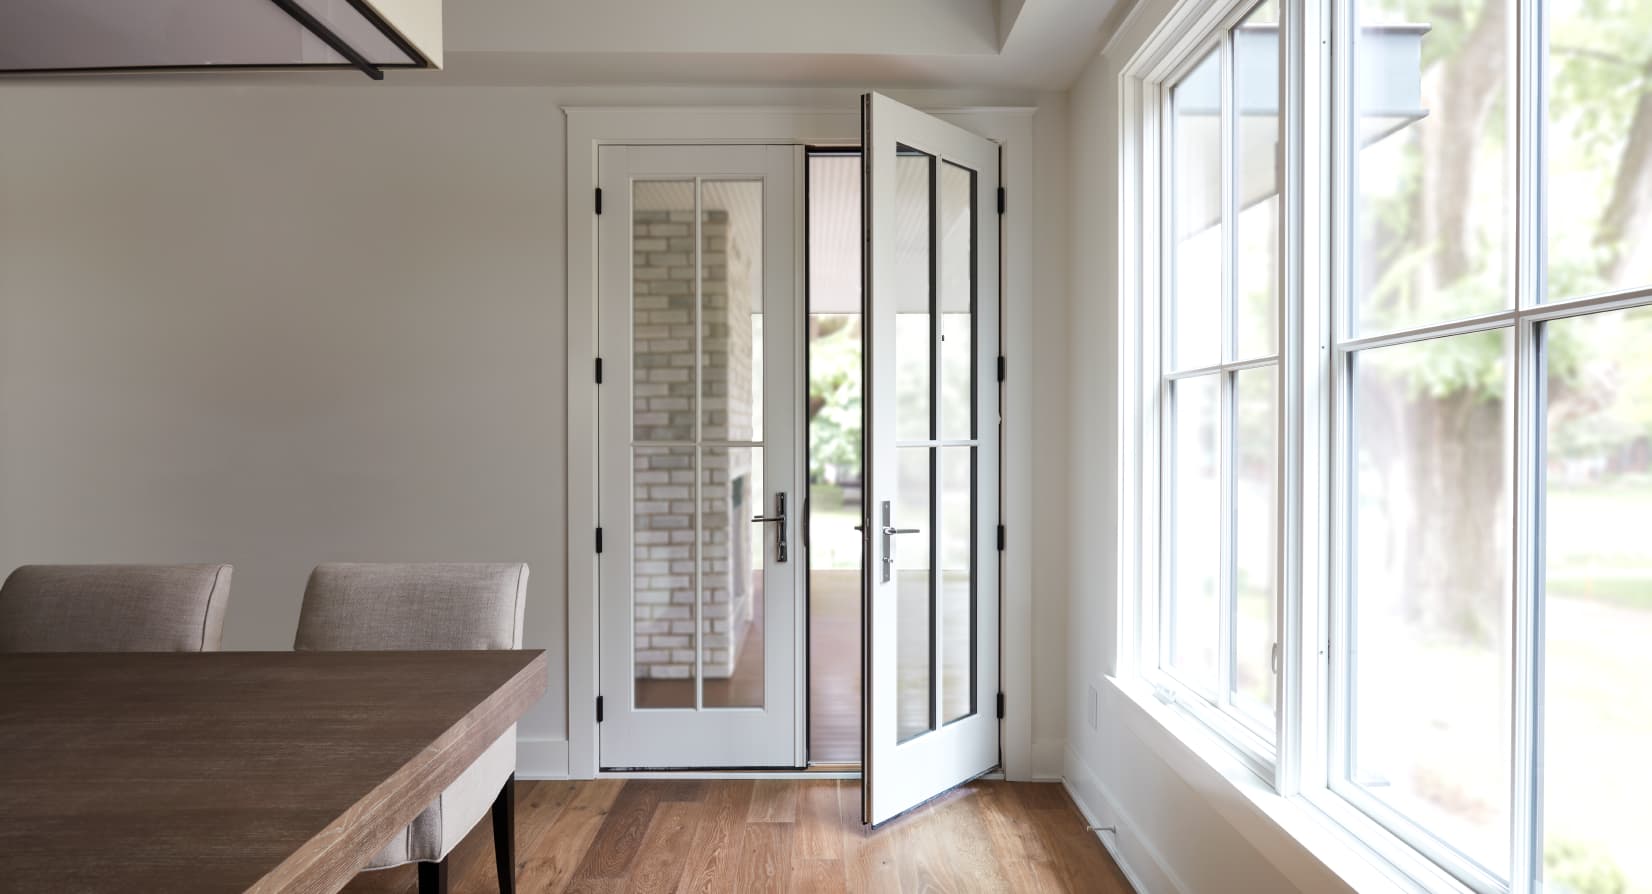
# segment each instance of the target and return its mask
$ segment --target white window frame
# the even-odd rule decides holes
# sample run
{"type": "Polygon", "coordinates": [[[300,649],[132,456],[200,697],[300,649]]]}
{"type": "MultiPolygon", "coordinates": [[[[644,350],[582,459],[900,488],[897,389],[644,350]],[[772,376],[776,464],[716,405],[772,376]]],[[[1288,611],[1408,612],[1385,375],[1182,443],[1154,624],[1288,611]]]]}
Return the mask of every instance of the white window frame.
{"type": "Polygon", "coordinates": [[[1512,163],[1509,173],[1515,217],[1508,276],[1516,296],[1511,308],[1471,318],[1358,337],[1347,336],[1354,161],[1350,0],[1281,0],[1283,157],[1279,344],[1279,470],[1277,747],[1270,762],[1225,723],[1213,707],[1159,671],[1160,541],[1165,528],[1160,507],[1163,425],[1160,319],[1169,257],[1164,217],[1169,86],[1252,8],[1256,0],[1183,0],[1123,66],[1119,77],[1119,526],[1118,675],[1154,684],[1159,696],[1200,721],[1216,745],[1403,884],[1418,890],[1536,894],[1541,863],[1542,627],[1540,608],[1544,415],[1541,327],[1555,320],[1652,305],[1652,285],[1544,303],[1546,237],[1544,160],[1546,33],[1542,0],[1511,0],[1512,163]],[[1349,529],[1349,358],[1360,350],[1497,328],[1512,332],[1514,628],[1510,883],[1491,878],[1402,818],[1353,793],[1335,776],[1344,768],[1349,728],[1347,630],[1351,605],[1347,550],[1332,548],[1349,529]]]}
{"type": "MultiPolygon", "coordinates": [[[[1220,376],[1221,451],[1232,452],[1230,376],[1242,370],[1274,368],[1278,377],[1279,443],[1283,444],[1286,395],[1284,351],[1241,359],[1229,358],[1233,325],[1230,312],[1235,246],[1232,155],[1235,150],[1230,124],[1233,29],[1264,0],[1219,0],[1149,58],[1133,60],[1123,81],[1122,112],[1137,115],[1136,145],[1121,146],[1121,162],[1139,165],[1139,179],[1121,178],[1121,196],[1136,188],[1139,226],[1121,226],[1125,239],[1140,238],[1140,246],[1122,253],[1127,280],[1122,294],[1136,296],[1133,318],[1119,330],[1133,335],[1136,346],[1133,394],[1126,392],[1120,407],[1136,404],[1140,443],[1123,445],[1121,468],[1140,463],[1133,482],[1120,488],[1124,506],[1134,502],[1139,515],[1121,525],[1121,536],[1134,539],[1123,556],[1134,556],[1136,581],[1120,593],[1140,593],[1136,619],[1121,618],[1121,630],[1131,632],[1132,641],[1121,646],[1121,659],[1133,654],[1137,671],[1165,701],[1174,703],[1214,731],[1256,775],[1277,782],[1283,674],[1275,674],[1275,713],[1273,730],[1260,729],[1252,719],[1230,706],[1226,694],[1232,658],[1232,507],[1230,462],[1222,462],[1222,527],[1218,678],[1217,693],[1185,683],[1167,668],[1169,627],[1162,617],[1171,534],[1165,472],[1172,460],[1167,405],[1171,381],[1211,375],[1220,376]],[[1169,293],[1173,280],[1172,187],[1171,88],[1213,52],[1218,55],[1222,95],[1223,322],[1221,363],[1196,369],[1172,370],[1164,363],[1173,337],[1169,293]]],[[[1287,201],[1281,200],[1279,306],[1275,347],[1286,346],[1285,308],[1291,301],[1287,275],[1287,201]]],[[[1276,594],[1275,633],[1281,671],[1285,662],[1284,616],[1276,594]]],[[[1284,543],[1285,507],[1283,487],[1277,488],[1276,543],[1284,543]]],[[[1274,579],[1281,590],[1286,584],[1277,567],[1274,579]]],[[[1276,465],[1279,482],[1285,480],[1283,463],[1276,465]]],[[[1282,47],[1290,26],[1281,21],[1282,47]]]]}

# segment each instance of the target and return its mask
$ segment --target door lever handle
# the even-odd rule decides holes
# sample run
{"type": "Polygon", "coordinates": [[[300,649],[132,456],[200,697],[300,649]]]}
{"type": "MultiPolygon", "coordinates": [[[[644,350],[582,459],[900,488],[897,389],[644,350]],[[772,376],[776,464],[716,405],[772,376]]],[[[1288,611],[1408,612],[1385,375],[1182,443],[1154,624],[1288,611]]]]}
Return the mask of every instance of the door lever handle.
{"type": "Polygon", "coordinates": [[[890,501],[882,501],[881,506],[881,516],[883,523],[880,530],[883,538],[881,559],[882,571],[881,580],[886,583],[891,580],[894,560],[893,551],[893,535],[920,533],[920,528],[898,528],[893,525],[892,512],[892,505],[890,501]]]}
{"type": "Polygon", "coordinates": [[[775,499],[775,514],[767,516],[759,515],[751,519],[753,523],[778,523],[776,541],[776,561],[782,563],[787,561],[787,525],[786,492],[777,492],[775,499]]]}

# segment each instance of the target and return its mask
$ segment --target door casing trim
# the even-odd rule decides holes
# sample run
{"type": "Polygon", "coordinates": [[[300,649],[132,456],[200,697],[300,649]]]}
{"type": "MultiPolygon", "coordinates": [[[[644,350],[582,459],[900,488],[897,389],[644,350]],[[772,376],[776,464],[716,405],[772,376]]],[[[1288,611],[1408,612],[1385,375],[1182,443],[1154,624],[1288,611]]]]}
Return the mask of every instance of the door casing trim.
{"type": "MultiPolygon", "coordinates": [[[[567,613],[566,617],[568,777],[587,779],[602,776],[598,764],[598,731],[594,708],[597,692],[598,580],[593,535],[598,523],[598,386],[592,374],[597,354],[597,216],[594,201],[600,145],[858,145],[860,137],[859,91],[848,91],[831,107],[563,107],[566,127],[567,419],[567,613]]],[[[1032,735],[1033,682],[1032,531],[1032,334],[1033,108],[1025,107],[919,108],[995,141],[1003,148],[1000,183],[1012,196],[1001,220],[1001,343],[1010,366],[1001,401],[1004,435],[1001,457],[1002,521],[1011,532],[1002,555],[1000,684],[1008,706],[1000,728],[1003,774],[1010,781],[1034,778],[1032,735]]]]}

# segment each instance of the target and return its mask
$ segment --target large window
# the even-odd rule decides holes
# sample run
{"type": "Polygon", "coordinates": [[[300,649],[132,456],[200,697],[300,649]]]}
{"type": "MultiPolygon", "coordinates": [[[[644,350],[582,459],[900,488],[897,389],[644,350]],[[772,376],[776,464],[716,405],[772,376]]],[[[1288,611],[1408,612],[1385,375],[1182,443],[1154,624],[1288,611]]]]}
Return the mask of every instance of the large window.
{"type": "Polygon", "coordinates": [[[1165,505],[1156,668],[1247,745],[1252,757],[1270,760],[1274,736],[1277,539],[1277,409],[1279,294],[1279,43],[1277,0],[1266,0],[1228,28],[1166,90],[1170,112],[1167,137],[1170,200],[1165,217],[1167,298],[1161,314],[1164,471],[1161,488],[1165,505]]]}
{"type": "Polygon", "coordinates": [[[1221,736],[1267,780],[1312,802],[1412,878],[1479,891],[1652,894],[1652,848],[1645,847],[1652,782],[1652,416],[1652,5],[1642,0],[1216,0],[1189,0],[1126,67],[1125,150],[1126,367],[1139,402],[1125,414],[1124,451],[1143,483],[1124,503],[1140,560],[1124,574],[1139,594],[1134,652],[1142,673],[1221,736]]]}

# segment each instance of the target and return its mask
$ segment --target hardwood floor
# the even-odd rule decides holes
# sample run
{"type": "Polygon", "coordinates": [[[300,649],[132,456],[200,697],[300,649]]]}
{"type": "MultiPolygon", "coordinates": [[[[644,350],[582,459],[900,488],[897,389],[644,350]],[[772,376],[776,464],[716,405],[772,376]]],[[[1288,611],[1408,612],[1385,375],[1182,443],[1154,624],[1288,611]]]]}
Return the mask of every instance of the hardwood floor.
{"type": "MultiPolygon", "coordinates": [[[[517,809],[518,891],[529,892],[988,892],[1011,891],[1128,894],[1130,887],[1058,784],[974,782],[872,832],[859,824],[859,782],[830,780],[605,780],[519,782],[517,809]]],[[[497,891],[490,824],[484,820],[450,856],[450,890],[455,894],[489,894],[497,891]]],[[[414,868],[405,867],[359,875],[346,892],[416,892],[414,868]]]]}

